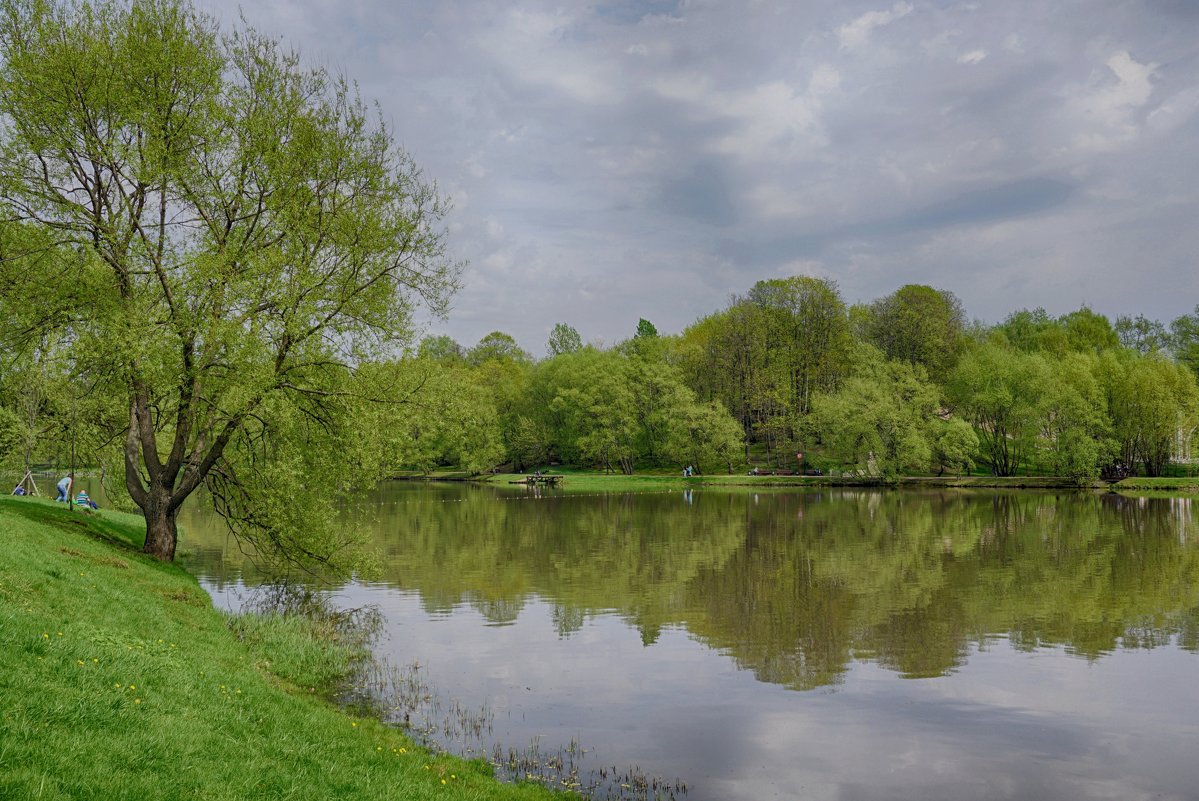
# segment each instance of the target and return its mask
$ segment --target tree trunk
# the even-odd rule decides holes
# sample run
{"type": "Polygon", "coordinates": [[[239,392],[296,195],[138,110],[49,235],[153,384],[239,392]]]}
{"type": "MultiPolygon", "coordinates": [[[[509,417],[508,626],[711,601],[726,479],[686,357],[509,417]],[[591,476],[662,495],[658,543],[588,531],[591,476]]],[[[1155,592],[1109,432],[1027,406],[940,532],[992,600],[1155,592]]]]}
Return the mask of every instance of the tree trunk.
{"type": "Polygon", "coordinates": [[[146,535],[143,552],[165,562],[173,561],[177,543],[177,508],[171,508],[168,493],[153,492],[143,509],[146,525],[146,535]]]}

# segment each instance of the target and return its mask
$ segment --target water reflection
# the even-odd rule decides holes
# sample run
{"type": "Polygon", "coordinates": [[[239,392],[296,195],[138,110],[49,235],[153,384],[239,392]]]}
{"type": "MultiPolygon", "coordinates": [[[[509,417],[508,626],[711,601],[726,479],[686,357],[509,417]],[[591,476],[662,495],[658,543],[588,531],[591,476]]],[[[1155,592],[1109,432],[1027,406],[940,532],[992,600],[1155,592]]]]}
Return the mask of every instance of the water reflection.
{"type": "MultiPolygon", "coordinates": [[[[592,614],[615,613],[637,629],[647,645],[667,626],[683,626],[694,636],[732,656],[761,680],[803,690],[835,682],[853,659],[869,659],[911,678],[944,675],[962,664],[970,647],[1002,634],[1023,651],[1054,644],[1093,658],[1123,646],[1150,647],[1176,638],[1182,647],[1195,650],[1199,610],[1199,551],[1193,545],[1195,521],[1190,499],[1126,498],[1114,495],[922,493],[859,491],[764,494],[681,494],[544,497],[533,501],[476,487],[425,488],[399,484],[350,512],[351,525],[369,527],[383,566],[381,583],[417,592],[427,614],[447,614],[464,604],[478,610],[490,625],[511,625],[534,594],[552,605],[556,634],[569,638],[592,614]]],[[[213,580],[255,575],[249,558],[192,519],[188,531],[189,562],[213,580]]]]}
{"type": "MultiPolygon", "coordinates": [[[[687,778],[695,798],[995,798],[1190,797],[1199,773],[1188,753],[1196,741],[1199,695],[1193,691],[1194,651],[1199,645],[1199,550],[1191,501],[1084,494],[856,491],[719,493],[528,497],[482,487],[395,485],[348,511],[346,524],[368,527],[384,568],[379,581],[340,589],[345,603],[376,603],[389,621],[391,638],[382,648],[398,660],[418,658],[456,698],[487,704],[507,718],[500,736],[516,746],[533,734],[564,743],[578,735],[605,760],[653,761],[656,774],[687,778]]],[[[250,561],[192,517],[187,540],[192,565],[214,587],[256,579],[250,561]]]]}

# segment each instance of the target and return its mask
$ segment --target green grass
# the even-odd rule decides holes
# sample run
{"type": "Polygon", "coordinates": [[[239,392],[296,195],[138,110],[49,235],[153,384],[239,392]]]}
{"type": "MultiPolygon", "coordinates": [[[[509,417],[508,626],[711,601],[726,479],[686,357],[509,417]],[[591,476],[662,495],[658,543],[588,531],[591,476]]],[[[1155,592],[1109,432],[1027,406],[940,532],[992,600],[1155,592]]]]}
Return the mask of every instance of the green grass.
{"type": "Polygon", "coordinates": [[[348,670],[357,655],[352,646],[337,647],[319,625],[289,616],[230,617],[216,610],[194,578],[178,567],[157,563],[136,551],[143,534],[139,518],[106,511],[88,516],[38,499],[0,497],[0,799],[205,799],[209,801],[240,799],[543,799],[555,797],[541,787],[500,785],[485,763],[428,754],[400,732],[368,719],[351,718],[324,700],[323,690],[348,670]]]}
{"type": "Polygon", "coordinates": [[[1199,492],[1199,478],[1177,477],[1168,477],[1148,478],[1143,477],[1139,478],[1128,478],[1114,484],[1112,488],[1119,491],[1144,492],[1163,491],[1185,493],[1194,493],[1199,492]]]}

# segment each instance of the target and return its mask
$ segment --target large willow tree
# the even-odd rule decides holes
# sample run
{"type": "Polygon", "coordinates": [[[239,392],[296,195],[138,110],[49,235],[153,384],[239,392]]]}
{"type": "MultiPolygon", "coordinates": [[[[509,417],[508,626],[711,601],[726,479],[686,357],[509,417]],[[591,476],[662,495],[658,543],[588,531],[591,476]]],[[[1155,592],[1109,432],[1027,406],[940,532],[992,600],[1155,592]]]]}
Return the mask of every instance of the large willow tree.
{"type": "Polygon", "coordinates": [[[373,477],[370,432],[361,430],[361,404],[387,399],[382,388],[362,386],[354,366],[389,353],[408,336],[415,304],[442,311],[461,271],[444,257],[443,201],[345,79],[302,66],[296,55],[244,25],[229,35],[182,0],[3,0],[0,29],[0,277],[9,346],[18,348],[52,326],[64,332],[89,391],[108,395],[120,411],[117,432],[128,493],[147,519],[146,552],[167,561],[175,555],[179,506],[203,484],[236,531],[279,555],[327,561],[345,543],[333,521],[332,493],[373,477]]]}

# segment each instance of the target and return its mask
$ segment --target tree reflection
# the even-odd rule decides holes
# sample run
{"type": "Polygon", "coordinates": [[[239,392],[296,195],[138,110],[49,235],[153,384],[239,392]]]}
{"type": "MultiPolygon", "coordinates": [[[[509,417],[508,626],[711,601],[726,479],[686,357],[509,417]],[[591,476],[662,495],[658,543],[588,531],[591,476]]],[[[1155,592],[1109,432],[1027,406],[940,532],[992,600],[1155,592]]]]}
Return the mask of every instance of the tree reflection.
{"type": "MultiPolygon", "coordinates": [[[[729,655],[763,681],[802,690],[837,683],[854,660],[869,660],[911,678],[945,675],[963,663],[971,651],[1004,637],[1020,650],[1059,646],[1092,659],[1118,648],[1154,648],[1170,642],[1199,651],[1199,549],[1191,501],[1074,493],[934,491],[695,492],[692,504],[679,504],[678,494],[524,498],[477,487],[422,489],[391,487],[378,497],[376,505],[348,511],[348,523],[372,529],[385,582],[419,593],[426,610],[443,613],[469,605],[495,625],[513,621],[533,596],[549,602],[557,635],[569,638],[594,615],[616,613],[653,645],[664,627],[684,627],[695,638],[729,655]]],[[[220,577],[248,570],[241,558],[198,536],[199,569],[220,577]]]]}

